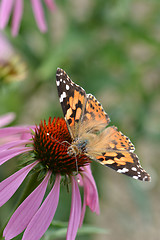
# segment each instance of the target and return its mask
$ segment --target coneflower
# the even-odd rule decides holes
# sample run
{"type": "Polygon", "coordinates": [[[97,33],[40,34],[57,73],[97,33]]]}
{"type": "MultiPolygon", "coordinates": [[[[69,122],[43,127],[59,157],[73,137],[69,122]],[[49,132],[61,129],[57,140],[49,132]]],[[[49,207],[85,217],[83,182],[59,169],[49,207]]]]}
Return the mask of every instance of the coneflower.
{"type": "Polygon", "coordinates": [[[74,240],[76,236],[78,228],[82,225],[87,204],[93,212],[99,213],[99,200],[96,185],[90,169],[90,159],[83,155],[71,156],[67,155],[67,149],[71,142],[71,138],[67,128],[65,120],[61,118],[54,118],[53,121],[49,118],[48,122],[43,121],[37,126],[22,126],[3,128],[0,129],[0,139],[6,139],[3,144],[0,145],[0,165],[14,157],[27,152],[30,156],[28,160],[32,160],[33,161],[27,164],[27,160],[24,167],[0,183],[0,206],[6,203],[16,191],[31,170],[34,169],[42,173],[42,181],[26,199],[21,204],[12,215],[4,230],[3,235],[6,240],[12,239],[19,234],[24,231],[23,240],[33,239],[35,240],[39,240],[48,228],[53,218],[59,202],[60,184],[64,177],[68,179],[68,184],[71,183],[72,194],[71,209],[66,237],[67,240],[74,240]],[[49,180],[53,182],[53,186],[48,195],[42,203],[49,180]],[[82,207],[79,186],[83,187],[84,193],[83,205],[82,207]]]}

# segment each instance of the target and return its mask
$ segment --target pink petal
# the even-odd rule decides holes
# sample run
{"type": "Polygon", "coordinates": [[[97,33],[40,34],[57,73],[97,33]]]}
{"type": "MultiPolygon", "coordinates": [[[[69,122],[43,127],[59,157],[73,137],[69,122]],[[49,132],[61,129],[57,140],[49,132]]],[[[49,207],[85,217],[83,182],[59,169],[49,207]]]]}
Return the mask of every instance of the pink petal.
{"type": "MultiPolygon", "coordinates": [[[[4,36],[4,32],[3,34],[1,30],[0,32],[0,56],[1,62],[5,62],[9,60],[13,55],[14,54],[14,50],[12,46],[5,35],[4,36]]],[[[9,115],[11,114],[13,117],[14,113],[10,113],[9,113],[9,115]]],[[[1,120],[2,115],[0,118],[0,122],[1,120]]],[[[15,119],[11,119],[12,121],[15,119]]],[[[8,124],[7,122],[6,126],[8,124]]]]}
{"type": "Polygon", "coordinates": [[[30,128],[30,132],[28,133],[26,132],[22,134],[21,135],[20,139],[27,139],[32,140],[33,134],[31,133],[31,129],[34,133],[35,127],[34,125],[34,128],[30,128]]]}
{"type": "Polygon", "coordinates": [[[42,201],[47,187],[48,181],[50,177],[51,174],[49,172],[44,179],[38,187],[29,195],[17,209],[12,216],[4,230],[3,236],[7,239],[11,239],[13,238],[22,232],[27,226],[36,212],[40,205],[42,201]]]}
{"type": "Polygon", "coordinates": [[[0,138],[8,136],[15,134],[19,134],[21,135],[23,133],[31,133],[30,127],[29,126],[25,127],[27,126],[22,126],[20,127],[13,127],[1,128],[0,131],[0,138]]]}
{"type": "Polygon", "coordinates": [[[20,25],[21,17],[22,19],[23,7],[23,0],[16,0],[13,14],[12,27],[12,32],[13,36],[16,36],[18,33],[20,25]]]}
{"type": "Polygon", "coordinates": [[[96,212],[98,215],[100,211],[99,208],[99,201],[97,188],[93,177],[90,170],[86,169],[86,173],[85,171],[83,172],[84,180],[84,186],[86,193],[86,204],[90,207],[91,211],[96,212]]]}
{"type": "Polygon", "coordinates": [[[10,159],[22,153],[31,151],[34,149],[30,147],[22,147],[24,148],[20,147],[22,148],[17,148],[11,149],[4,151],[0,152],[0,165],[1,165],[10,159]]]}
{"type": "Polygon", "coordinates": [[[11,14],[11,11],[13,6],[14,0],[9,0],[11,1],[6,0],[2,0],[1,2],[0,9],[0,29],[4,29],[8,22],[9,18],[11,14]]]}
{"type": "Polygon", "coordinates": [[[76,182],[75,177],[71,177],[72,185],[72,196],[71,209],[69,221],[68,227],[67,231],[66,240],[74,240],[76,236],[77,233],[80,220],[81,212],[81,198],[79,189],[77,181],[76,182]]]}
{"type": "Polygon", "coordinates": [[[80,228],[82,226],[85,214],[86,208],[86,204],[87,206],[86,201],[86,191],[84,187],[84,194],[83,205],[81,213],[80,221],[79,226],[80,228]]]}
{"type": "Polygon", "coordinates": [[[9,124],[10,123],[15,119],[15,114],[13,113],[10,113],[6,114],[0,117],[0,127],[2,127],[9,124]]]}
{"type": "Polygon", "coordinates": [[[47,28],[45,20],[45,18],[42,5],[40,0],[31,0],[32,4],[32,6],[34,14],[37,24],[39,28],[42,32],[46,32],[47,28]]]}
{"type": "Polygon", "coordinates": [[[52,0],[45,0],[45,2],[49,9],[53,11],[54,9],[55,11],[56,5],[55,7],[55,2],[54,4],[52,0]]]}
{"type": "Polygon", "coordinates": [[[26,240],[30,239],[39,240],[43,235],[48,228],[54,216],[55,212],[56,211],[59,199],[60,183],[61,176],[57,174],[56,178],[55,183],[52,189],[43,203],[39,209],[33,217],[26,229],[26,230],[24,233],[22,240],[26,240]]]}
{"type": "Polygon", "coordinates": [[[9,200],[16,191],[23,181],[29,172],[38,162],[35,162],[23,168],[12,175],[0,183],[0,206],[1,206],[9,200]]]}
{"type": "Polygon", "coordinates": [[[91,170],[90,165],[83,167],[83,174],[81,178],[80,185],[83,186],[84,186],[84,197],[82,210],[81,215],[80,223],[79,227],[81,227],[83,223],[84,215],[85,217],[86,205],[88,205],[90,207],[91,211],[96,212],[96,214],[99,214],[100,210],[99,209],[99,201],[98,194],[95,182],[93,177],[92,174],[91,170]],[[83,180],[83,184],[82,182],[83,180]]]}
{"type": "Polygon", "coordinates": [[[13,147],[22,146],[24,147],[25,145],[31,143],[27,140],[18,140],[16,141],[8,142],[4,144],[1,146],[0,147],[0,151],[2,151],[13,148],[13,147]]]}

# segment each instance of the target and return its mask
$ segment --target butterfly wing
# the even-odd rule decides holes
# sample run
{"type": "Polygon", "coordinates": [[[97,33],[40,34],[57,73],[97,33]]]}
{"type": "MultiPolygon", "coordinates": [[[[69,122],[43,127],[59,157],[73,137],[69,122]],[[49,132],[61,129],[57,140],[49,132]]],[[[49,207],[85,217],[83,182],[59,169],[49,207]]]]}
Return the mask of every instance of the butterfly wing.
{"type": "Polygon", "coordinates": [[[69,77],[64,70],[63,70],[59,68],[57,70],[56,77],[56,81],[58,92],[59,98],[62,108],[64,116],[65,119],[70,133],[72,138],[73,139],[77,138],[79,130],[79,127],[84,110],[86,101],[86,93],[84,89],[78,85],[73,82],[69,77]]]}
{"type": "Polygon", "coordinates": [[[96,160],[102,164],[111,168],[115,170],[119,173],[121,173],[131,177],[135,179],[137,179],[145,181],[150,181],[150,176],[141,166],[139,160],[137,156],[134,152],[135,149],[134,146],[129,139],[129,138],[124,135],[119,131],[118,131],[116,127],[112,126],[107,128],[100,134],[99,138],[95,140],[96,141],[91,143],[94,145],[94,151],[90,146],[90,152],[88,152],[93,159],[96,160]]]}
{"type": "Polygon", "coordinates": [[[63,112],[69,131],[73,140],[79,137],[84,131],[87,132],[94,132],[102,130],[110,121],[109,116],[105,112],[102,106],[94,96],[90,94],[86,94],[85,90],[81,87],[73,82],[69,77],[64,70],[63,70],[59,68],[57,70],[56,77],[56,81],[58,92],[59,98],[62,108],[63,112]]]}
{"type": "Polygon", "coordinates": [[[106,127],[109,124],[110,120],[109,116],[108,115],[104,110],[102,106],[95,97],[91,94],[87,94],[87,99],[84,112],[83,121],[93,121],[100,122],[104,124],[106,127]]]}
{"type": "Polygon", "coordinates": [[[137,156],[134,152],[134,147],[129,138],[124,135],[113,126],[105,129],[105,127],[109,124],[110,120],[108,115],[104,111],[102,106],[92,94],[86,94],[85,90],[73,82],[69,77],[64,70],[57,68],[56,80],[59,98],[62,108],[67,125],[70,133],[73,140],[78,139],[87,139],[89,140],[87,144],[86,155],[91,158],[99,162],[104,165],[109,167],[119,172],[139,180],[148,181],[151,179],[149,175],[141,166],[139,160],[137,156]],[[99,133],[97,136],[97,131],[99,133]]]}

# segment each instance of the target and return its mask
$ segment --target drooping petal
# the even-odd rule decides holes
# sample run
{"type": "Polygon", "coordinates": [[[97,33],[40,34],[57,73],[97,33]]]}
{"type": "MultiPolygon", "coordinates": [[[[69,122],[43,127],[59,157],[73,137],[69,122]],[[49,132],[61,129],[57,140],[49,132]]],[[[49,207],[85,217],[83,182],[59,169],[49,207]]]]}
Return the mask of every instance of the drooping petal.
{"type": "Polygon", "coordinates": [[[87,204],[89,206],[92,212],[96,212],[96,214],[99,214],[100,210],[99,209],[99,201],[97,188],[93,177],[92,174],[90,167],[90,165],[84,167],[83,176],[81,179],[81,180],[80,184],[84,186],[84,197],[82,210],[81,215],[80,223],[79,227],[83,226],[82,225],[85,214],[87,204]],[[82,183],[83,180],[83,185],[82,183]]]}
{"type": "Polygon", "coordinates": [[[46,32],[47,31],[47,27],[44,14],[43,8],[40,0],[31,0],[32,4],[33,11],[34,13],[35,19],[39,28],[42,32],[46,32]]]}
{"type": "Polygon", "coordinates": [[[52,0],[45,0],[45,2],[49,9],[53,11],[54,9],[55,11],[56,5],[55,7],[55,2],[54,4],[52,0]]]}
{"type": "Polygon", "coordinates": [[[0,116],[0,127],[2,127],[9,124],[10,123],[15,119],[15,114],[11,112],[12,113],[8,113],[2,116],[0,116]]]}
{"type": "Polygon", "coordinates": [[[60,175],[57,175],[56,178],[55,183],[52,189],[43,203],[39,209],[33,217],[26,229],[26,230],[24,233],[22,240],[26,240],[30,239],[39,240],[43,235],[48,228],[53,218],[58,205],[60,188],[60,179],[61,179],[60,175]]]}
{"type": "Polygon", "coordinates": [[[84,179],[84,186],[86,193],[86,204],[90,207],[91,211],[96,212],[96,214],[99,214],[99,201],[97,188],[93,177],[90,169],[91,168],[85,167],[84,166],[85,170],[83,173],[84,179]]]}
{"type": "Polygon", "coordinates": [[[19,29],[22,16],[23,10],[23,0],[16,0],[13,13],[12,26],[12,32],[13,36],[16,36],[18,33],[19,29]]]}
{"type": "Polygon", "coordinates": [[[71,177],[72,187],[72,196],[71,209],[69,221],[68,227],[67,231],[66,240],[74,240],[76,236],[78,229],[80,221],[81,211],[81,198],[79,189],[78,184],[75,178],[76,177],[71,177]]]}
{"type": "Polygon", "coordinates": [[[14,0],[9,0],[11,1],[6,0],[2,0],[1,2],[0,9],[0,29],[4,29],[8,22],[10,17],[13,6],[14,0]]]}
{"type": "Polygon", "coordinates": [[[27,226],[39,207],[43,199],[45,193],[49,178],[50,178],[50,173],[48,173],[44,179],[38,187],[29,195],[17,209],[12,216],[4,230],[3,235],[6,239],[11,239],[13,238],[22,232],[27,226]]]}
{"type": "Polygon", "coordinates": [[[0,183],[0,207],[9,200],[16,191],[23,181],[29,172],[38,162],[38,161],[35,162],[23,168],[12,175],[0,183]]]}
{"type": "Polygon", "coordinates": [[[83,201],[83,205],[81,213],[80,221],[79,226],[80,228],[82,226],[85,214],[87,202],[86,204],[86,197],[87,193],[86,192],[86,188],[84,188],[84,194],[83,201]]]}
{"type": "Polygon", "coordinates": [[[0,165],[1,165],[10,159],[16,156],[17,156],[22,153],[31,151],[34,149],[30,147],[22,147],[20,148],[15,148],[0,152],[0,165]]]}

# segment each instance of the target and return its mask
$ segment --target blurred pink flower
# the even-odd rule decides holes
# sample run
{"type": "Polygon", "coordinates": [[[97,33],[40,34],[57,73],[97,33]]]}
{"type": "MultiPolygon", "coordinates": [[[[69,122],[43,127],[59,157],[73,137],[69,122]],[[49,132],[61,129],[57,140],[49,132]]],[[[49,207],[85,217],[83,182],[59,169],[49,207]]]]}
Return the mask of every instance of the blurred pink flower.
{"type": "Polygon", "coordinates": [[[3,63],[7,61],[11,58],[12,58],[15,53],[13,48],[12,46],[6,37],[1,31],[0,34],[0,63],[3,63]]]}
{"type": "Polygon", "coordinates": [[[14,139],[0,146],[0,165],[12,158],[26,152],[34,154],[33,158],[33,162],[24,167],[0,183],[0,207],[9,200],[21,184],[29,172],[36,166],[37,169],[38,165],[45,172],[43,180],[39,186],[26,198],[13,214],[5,228],[3,234],[6,240],[12,239],[19,234],[24,231],[22,240],[26,240],[30,239],[39,240],[48,228],[53,218],[58,205],[60,188],[60,182],[63,176],[69,179],[68,184],[71,182],[72,194],[71,209],[66,238],[68,240],[74,240],[76,236],[78,228],[82,225],[87,205],[94,212],[99,213],[99,203],[96,185],[90,169],[89,159],[82,155],[77,158],[77,168],[75,162],[75,157],[69,156],[67,153],[67,147],[66,142],[70,143],[71,139],[64,119],[54,118],[52,122],[50,117],[47,125],[45,121],[41,122],[39,126],[30,126],[12,127],[0,129],[0,138],[10,137],[14,139]],[[55,180],[54,185],[46,198],[41,205],[48,183],[51,178],[51,174],[55,176],[55,180]],[[81,198],[79,189],[79,185],[84,188],[84,194],[83,207],[81,207],[81,198]],[[78,174],[76,175],[78,169],[78,174]]]}
{"type": "MultiPolygon", "coordinates": [[[[8,22],[13,10],[12,25],[12,32],[13,36],[16,36],[18,33],[22,16],[23,12],[24,4],[24,0],[1,0],[0,9],[0,29],[4,29],[8,22]]],[[[34,13],[35,19],[40,30],[40,31],[45,32],[47,29],[44,13],[42,5],[41,0],[31,0],[32,8],[34,13]]],[[[55,9],[55,5],[53,2],[53,0],[44,0],[44,1],[50,11],[55,9]]]]}
{"type": "Polygon", "coordinates": [[[24,80],[26,78],[27,74],[27,67],[25,63],[21,57],[12,46],[5,35],[1,32],[0,33],[0,82],[7,83],[15,82],[24,80]]]}
{"type": "Polygon", "coordinates": [[[0,128],[5,126],[11,123],[15,118],[15,114],[11,112],[0,116],[0,128]]]}

